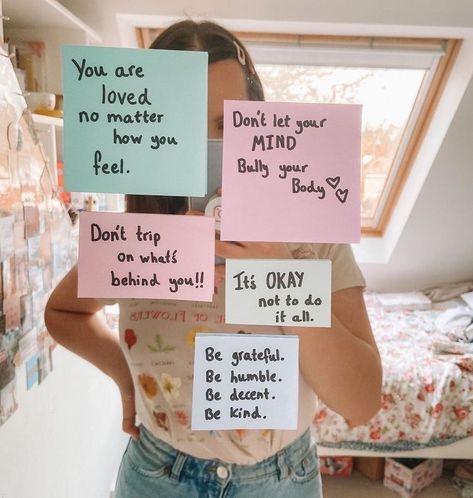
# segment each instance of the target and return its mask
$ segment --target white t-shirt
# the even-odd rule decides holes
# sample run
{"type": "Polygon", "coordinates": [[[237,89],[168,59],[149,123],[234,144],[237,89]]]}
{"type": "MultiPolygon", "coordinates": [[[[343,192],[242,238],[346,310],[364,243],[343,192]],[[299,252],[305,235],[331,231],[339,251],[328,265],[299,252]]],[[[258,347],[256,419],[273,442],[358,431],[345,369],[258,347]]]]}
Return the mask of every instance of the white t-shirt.
{"type": "MultiPolygon", "coordinates": [[[[280,327],[262,326],[226,325],[224,315],[224,283],[217,289],[212,303],[168,300],[128,299],[118,300],[120,311],[119,328],[120,342],[129,365],[135,388],[136,407],[138,418],[151,433],[175,448],[199,458],[216,459],[231,463],[252,464],[273,455],[301,435],[309,426],[314,414],[316,397],[303,378],[299,377],[299,417],[297,430],[254,430],[192,431],[190,427],[193,379],[194,338],[197,332],[282,334],[280,327]]],[[[345,288],[366,285],[354,258],[350,247],[346,245],[316,244],[288,244],[295,259],[332,259],[332,292],[345,288]]]]}

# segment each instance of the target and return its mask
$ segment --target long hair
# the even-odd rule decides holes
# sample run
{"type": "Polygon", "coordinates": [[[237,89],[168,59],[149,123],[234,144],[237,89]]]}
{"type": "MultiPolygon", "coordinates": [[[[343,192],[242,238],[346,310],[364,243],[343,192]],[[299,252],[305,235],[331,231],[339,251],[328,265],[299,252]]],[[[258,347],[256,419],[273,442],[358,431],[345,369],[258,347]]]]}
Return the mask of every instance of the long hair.
{"type": "MultiPolygon", "coordinates": [[[[207,21],[197,22],[189,20],[183,20],[172,25],[157,36],[149,48],[153,49],[186,50],[204,51],[208,53],[209,64],[225,60],[236,60],[240,65],[244,73],[249,100],[258,101],[264,100],[264,94],[262,85],[250,56],[243,44],[230,32],[216,23],[207,21]]],[[[138,213],[152,213],[175,214],[186,209],[187,198],[183,197],[126,194],[126,211],[138,213]]]]}

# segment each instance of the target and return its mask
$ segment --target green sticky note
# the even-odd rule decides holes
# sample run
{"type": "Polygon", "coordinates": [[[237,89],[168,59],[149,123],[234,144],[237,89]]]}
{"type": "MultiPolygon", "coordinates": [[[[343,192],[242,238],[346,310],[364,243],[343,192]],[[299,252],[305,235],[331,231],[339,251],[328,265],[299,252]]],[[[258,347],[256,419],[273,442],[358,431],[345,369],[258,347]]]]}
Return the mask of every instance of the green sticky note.
{"type": "Polygon", "coordinates": [[[208,56],[205,52],[73,46],[64,46],[63,51],[64,91],[64,163],[65,189],[69,191],[167,195],[176,196],[202,196],[206,194],[207,178],[207,86],[208,56]]]}

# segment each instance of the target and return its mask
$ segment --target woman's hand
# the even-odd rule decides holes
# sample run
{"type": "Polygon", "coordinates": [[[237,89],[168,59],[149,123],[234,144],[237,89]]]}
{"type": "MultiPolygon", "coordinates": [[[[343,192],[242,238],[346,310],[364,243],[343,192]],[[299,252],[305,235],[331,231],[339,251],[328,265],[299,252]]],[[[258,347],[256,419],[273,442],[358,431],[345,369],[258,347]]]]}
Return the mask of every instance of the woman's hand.
{"type": "Polygon", "coordinates": [[[217,240],[216,243],[216,255],[228,259],[292,259],[292,255],[287,244],[278,242],[232,242],[217,240]]]}
{"type": "Polygon", "coordinates": [[[225,264],[217,264],[219,265],[215,265],[215,287],[218,287],[225,278],[225,264]]]}
{"type": "Polygon", "coordinates": [[[121,397],[122,403],[123,417],[122,424],[122,430],[126,433],[130,435],[134,440],[138,440],[140,434],[139,429],[136,425],[136,413],[135,400],[134,389],[132,386],[131,389],[120,390],[121,397]]]}
{"type": "MultiPolygon", "coordinates": [[[[292,255],[287,245],[283,243],[257,242],[232,242],[216,240],[216,245],[215,249],[216,255],[226,259],[292,259],[292,255]]],[[[217,288],[225,278],[225,264],[215,265],[215,284],[217,288]]]]}
{"type": "MultiPolygon", "coordinates": [[[[216,239],[215,252],[216,256],[228,259],[292,259],[292,255],[286,243],[272,242],[237,242],[223,241],[216,239]]],[[[225,277],[225,264],[220,264],[215,266],[215,286],[218,287],[225,277]]],[[[198,216],[202,216],[205,214],[200,211],[194,210],[188,210],[185,215],[198,216]]],[[[218,193],[221,194],[220,188],[218,193]]]]}
{"type": "Polygon", "coordinates": [[[136,417],[135,390],[131,374],[127,364],[124,364],[122,368],[117,370],[114,374],[113,378],[119,390],[122,403],[122,431],[130,435],[133,439],[138,440],[140,434],[139,429],[136,425],[136,417]]]}

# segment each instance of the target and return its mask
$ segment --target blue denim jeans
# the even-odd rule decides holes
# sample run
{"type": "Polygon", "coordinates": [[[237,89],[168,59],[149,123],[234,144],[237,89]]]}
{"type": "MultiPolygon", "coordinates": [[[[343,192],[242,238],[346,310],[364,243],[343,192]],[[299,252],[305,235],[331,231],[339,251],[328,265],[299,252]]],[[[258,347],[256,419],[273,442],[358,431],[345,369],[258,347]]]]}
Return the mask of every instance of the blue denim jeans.
{"type": "Polygon", "coordinates": [[[207,460],[193,457],[177,450],[155,437],[141,425],[140,430],[140,437],[138,441],[130,440],[122,460],[116,483],[115,498],[279,498],[322,498],[322,488],[316,447],[310,445],[310,435],[308,431],[288,446],[272,456],[254,465],[244,465],[230,464],[217,460],[207,460]]]}

